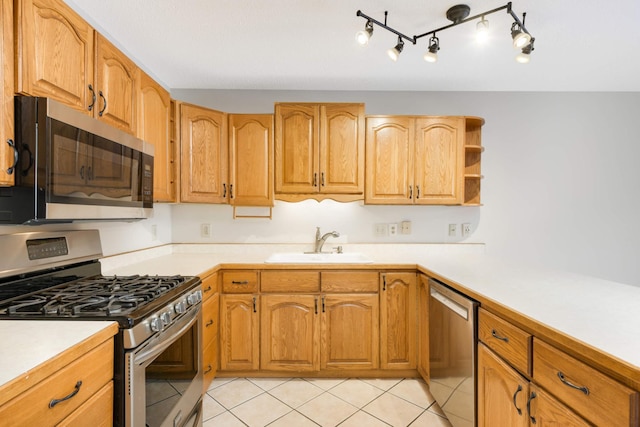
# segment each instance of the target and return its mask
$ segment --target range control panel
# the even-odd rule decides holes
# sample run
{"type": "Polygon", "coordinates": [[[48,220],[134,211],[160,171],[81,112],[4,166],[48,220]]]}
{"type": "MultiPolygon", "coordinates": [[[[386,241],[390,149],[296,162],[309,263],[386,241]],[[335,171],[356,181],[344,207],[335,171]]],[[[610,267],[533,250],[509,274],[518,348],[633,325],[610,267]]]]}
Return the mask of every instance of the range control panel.
{"type": "Polygon", "coordinates": [[[29,260],[35,260],[49,258],[59,256],[68,255],[69,252],[67,242],[65,237],[58,237],[54,238],[49,238],[29,240],[26,241],[29,260]]]}

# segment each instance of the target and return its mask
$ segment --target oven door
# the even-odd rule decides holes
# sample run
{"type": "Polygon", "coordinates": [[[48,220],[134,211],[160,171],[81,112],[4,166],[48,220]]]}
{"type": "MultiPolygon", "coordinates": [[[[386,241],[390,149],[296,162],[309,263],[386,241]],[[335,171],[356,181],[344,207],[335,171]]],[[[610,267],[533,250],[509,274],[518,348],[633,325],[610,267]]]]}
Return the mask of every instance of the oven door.
{"type": "Polygon", "coordinates": [[[202,424],[202,400],[203,374],[201,368],[201,344],[200,340],[201,318],[201,306],[199,305],[169,327],[153,337],[137,348],[128,351],[125,355],[125,410],[126,426],[171,427],[195,426],[202,424]]]}

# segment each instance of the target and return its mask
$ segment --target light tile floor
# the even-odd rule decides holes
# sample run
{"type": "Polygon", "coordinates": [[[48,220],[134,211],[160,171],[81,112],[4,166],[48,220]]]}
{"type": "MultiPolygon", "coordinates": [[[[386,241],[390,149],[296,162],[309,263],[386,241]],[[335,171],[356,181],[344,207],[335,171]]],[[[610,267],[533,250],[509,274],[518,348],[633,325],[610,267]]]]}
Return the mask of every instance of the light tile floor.
{"type": "Polygon", "coordinates": [[[419,379],[354,379],[248,378],[218,378],[213,381],[203,400],[204,427],[308,427],[364,427],[407,427],[452,427],[450,423],[432,396],[426,383],[419,379]]]}

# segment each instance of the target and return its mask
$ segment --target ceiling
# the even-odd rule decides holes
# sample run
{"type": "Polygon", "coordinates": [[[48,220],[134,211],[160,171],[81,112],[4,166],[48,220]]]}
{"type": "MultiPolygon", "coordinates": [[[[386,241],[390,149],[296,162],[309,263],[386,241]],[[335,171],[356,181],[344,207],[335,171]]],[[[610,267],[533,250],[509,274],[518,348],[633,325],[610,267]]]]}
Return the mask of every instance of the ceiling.
{"type": "MultiPolygon", "coordinates": [[[[488,16],[491,33],[490,43],[479,47],[474,40],[475,20],[438,33],[441,48],[438,62],[433,65],[422,60],[429,37],[420,38],[417,45],[407,43],[397,62],[389,60],[385,51],[396,44],[397,36],[376,26],[368,47],[357,46],[354,36],[367,22],[356,14],[357,9],[379,21],[384,21],[384,11],[388,10],[388,25],[411,37],[450,24],[444,13],[456,2],[440,0],[284,0],[66,0],[72,7],[168,88],[246,89],[261,90],[353,90],[422,91],[640,91],[640,29],[640,0],[624,0],[608,3],[597,0],[514,0],[512,8],[518,16],[527,11],[526,26],[536,39],[530,64],[517,64],[514,59],[517,52],[511,45],[510,30],[512,20],[505,10],[488,16]]],[[[468,0],[472,16],[505,4],[504,0],[486,1],[468,0]]]]}

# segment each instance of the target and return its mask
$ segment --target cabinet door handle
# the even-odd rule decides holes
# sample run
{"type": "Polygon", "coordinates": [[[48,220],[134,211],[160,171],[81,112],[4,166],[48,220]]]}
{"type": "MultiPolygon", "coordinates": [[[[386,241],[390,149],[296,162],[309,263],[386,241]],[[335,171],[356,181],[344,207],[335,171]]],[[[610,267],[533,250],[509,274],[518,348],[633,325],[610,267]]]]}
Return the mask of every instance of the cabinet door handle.
{"type": "Polygon", "coordinates": [[[103,108],[100,110],[99,115],[101,118],[103,115],[103,114],[107,108],[107,101],[102,91],[99,91],[99,96],[102,98],[103,102],[103,108]]]}
{"type": "Polygon", "coordinates": [[[230,184],[229,187],[230,198],[232,199],[234,198],[233,193],[233,184],[230,184]]]}
{"type": "Polygon", "coordinates": [[[84,165],[80,167],[80,171],[79,171],[81,179],[83,180],[85,179],[84,174],[85,167],[84,165]]]}
{"type": "Polygon", "coordinates": [[[532,424],[536,424],[537,422],[536,418],[532,415],[531,414],[531,401],[537,397],[537,393],[536,395],[535,391],[532,391],[527,402],[527,412],[528,412],[531,423],[532,424]]]}
{"type": "Polygon", "coordinates": [[[311,186],[316,187],[317,185],[317,173],[314,173],[313,178],[313,185],[311,186]]]}
{"type": "Polygon", "coordinates": [[[384,275],[382,276],[383,282],[383,291],[386,291],[386,275],[384,275]]]}
{"type": "Polygon", "coordinates": [[[517,396],[522,390],[522,386],[519,384],[517,389],[513,395],[513,404],[516,409],[518,413],[518,415],[522,415],[522,411],[521,409],[517,407],[517,403],[516,402],[517,396]]]}
{"type": "Polygon", "coordinates": [[[207,369],[202,373],[206,374],[212,371],[212,369],[213,369],[211,364],[208,364],[207,367],[207,369]]]}
{"type": "Polygon", "coordinates": [[[253,300],[253,312],[256,313],[257,313],[257,299],[254,295],[253,300]]]}
{"type": "Polygon", "coordinates": [[[225,198],[226,198],[227,189],[226,188],[226,183],[223,183],[223,193],[222,197],[225,198]]]}
{"type": "Polygon", "coordinates": [[[315,314],[318,314],[318,298],[315,298],[314,301],[315,314]]]}
{"type": "Polygon", "coordinates": [[[87,107],[88,109],[88,111],[92,111],[94,107],[96,100],[96,96],[95,91],[91,83],[90,85],[89,83],[88,88],[90,91],[92,96],[92,100],[91,104],[87,107]]]}
{"type": "Polygon", "coordinates": [[[209,326],[213,325],[214,322],[211,318],[205,325],[205,327],[209,327],[209,326]]]}
{"type": "Polygon", "coordinates": [[[569,387],[573,388],[582,392],[586,395],[589,395],[590,391],[589,390],[586,386],[581,386],[574,384],[568,380],[566,378],[564,374],[560,371],[558,371],[557,375],[561,382],[569,387]]]}
{"type": "Polygon", "coordinates": [[[417,199],[421,198],[420,197],[420,187],[418,184],[416,187],[416,193],[417,191],[416,198],[417,199]]]}
{"type": "Polygon", "coordinates": [[[14,172],[19,160],[19,155],[18,150],[15,143],[12,139],[8,139],[7,142],[9,146],[13,149],[14,153],[14,162],[6,171],[6,173],[10,175],[14,172]]]}
{"type": "Polygon", "coordinates": [[[57,405],[57,404],[70,399],[74,397],[80,390],[82,383],[82,381],[78,381],[75,386],[73,391],[68,395],[60,399],[52,399],[49,403],[48,408],[52,408],[57,405]]]}
{"type": "Polygon", "coordinates": [[[500,336],[495,329],[492,329],[491,334],[493,337],[499,340],[503,341],[507,343],[509,342],[509,338],[507,337],[500,336]]]}
{"type": "Polygon", "coordinates": [[[325,187],[325,174],[323,171],[321,174],[321,186],[325,187]]]}
{"type": "Polygon", "coordinates": [[[325,297],[323,294],[322,299],[322,312],[325,313],[325,297]]]}
{"type": "Polygon", "coordinates": [[[232,284],[239,285],[245,285],[249,284],[249,282],[245,280],[243,281],[232,281],[232,284]]]}
{"type": "Polygon", "coordinates": [[[410,184],[409,189],[409,199],[412,199],[413,197],[413,188],[410,184]]]}

